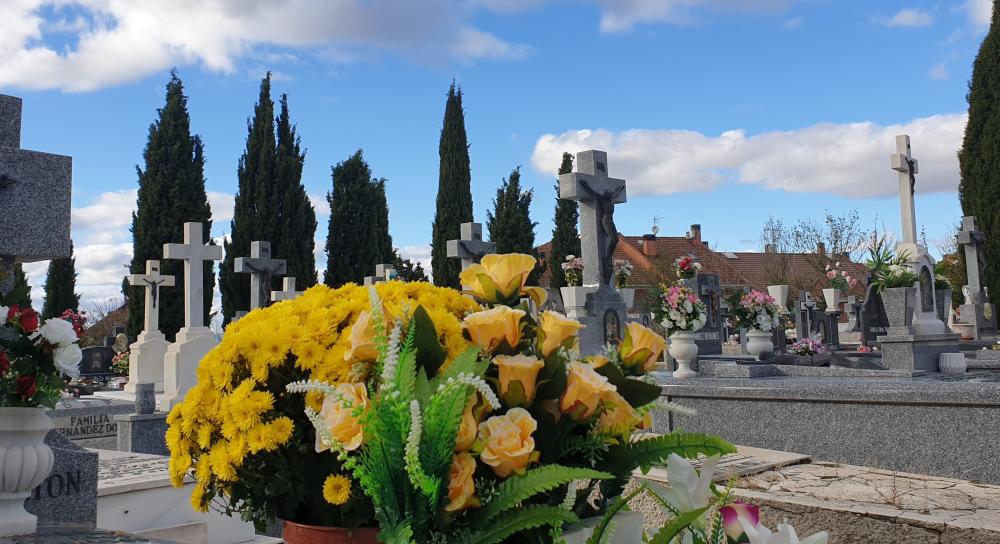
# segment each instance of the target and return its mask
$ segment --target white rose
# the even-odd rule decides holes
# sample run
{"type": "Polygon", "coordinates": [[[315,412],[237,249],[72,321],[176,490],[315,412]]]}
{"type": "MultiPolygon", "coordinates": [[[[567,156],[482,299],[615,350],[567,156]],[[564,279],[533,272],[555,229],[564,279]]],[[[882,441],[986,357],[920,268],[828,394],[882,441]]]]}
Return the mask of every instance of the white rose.
{"type": "Polygon", "coordinates": [[[54,363],[57,369],[62,373],[74,378],[79,377],[79,363],[82,358],[82,352],[78,345],[72,343],[61,347],[54,350],[53,355],[54,363]]]}
{"type": "Polygon", "coordinates": [[[693,307],[692,306],[691,302],[685,299],[684,304],[684,308],[685,312],[689,313],[692,312],[693,307]]]}
{"type": "Polygon", "coordinates": [[[38,333],[49,343],[56,346],[66,346],[77,341],[77,336],[72,324],[65,320],[56,318],[47,320],[39,329],[38,333]]]}

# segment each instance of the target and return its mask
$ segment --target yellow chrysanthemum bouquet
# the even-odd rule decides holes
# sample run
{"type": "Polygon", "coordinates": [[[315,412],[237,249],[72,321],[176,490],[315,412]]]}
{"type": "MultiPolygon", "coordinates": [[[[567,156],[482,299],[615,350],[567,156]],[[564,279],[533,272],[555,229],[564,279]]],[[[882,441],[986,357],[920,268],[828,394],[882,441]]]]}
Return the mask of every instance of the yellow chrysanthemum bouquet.
{"type": "MultiPolygon", "coordinates": [[[[188,474],[196,480],[191,504],[202,512],[211,505],[263,525],[277,518],[310,525],[353,527],[374,524],[371,502],[354,484],[337,457],[317,450],[318,440],[304,408],[323,409],[322,394],[305,396],[286,392],[285,385],[302,380],[316,380],[338,384],[366,383],[372,379],[377,357],[369,294],[367,289],[351,284],[335,289],[317,285],[296,299],[252,312],[228,328],[219,345],[202,360],[197,371],[198,383],[169,415],[167,439],[173,483],[180,486],[188,474]]],[[[434,349],[425,350],[429,359],[444,367],[471,345],[462,335],[461,320],[481,307],[456,291],[419,283],[390,282],[376,287],[385,317],[412,315],[416,308],[433,332],[434,349]]],[[[350,413],[342,414],[338,431],[345,441],[361,440],[360,431],[352,427],[350,413]]],[[[364,386],[344,393],[366,399],[364,386]]],[[[326,409],[335,423],[337,415],[326,409]]]]}
{"type": "MultiPolygon", "coordinates": [[[[688,457],[731,452],[733,447],[718,438],[699,434],[635,435],[650,425],[650,412],[661,391],[644,376],[664,351],[664,338],[637,324],[629,324],[621,346],[604,356],[581,358],[576,347],[580,324],[553,311],[532,315],[530,302],[543,303],[544,291],[524,285],[536,261],[528,255],[492,255],[461,273],[461,282],[489,308],[466,315],[459,327],[473,347],[441,366],[432,355],[446,349],[428,330],[420,308],[399,315],[385,310],[379,292],[372,292],[370,319],[374,332],[369,354],[375,357],[374,371],[358,379],[300,382],[289,385],[289,391],[323,396],[321,406],[305,408],[321,444],[342,464],[332,478],[348,475],[372,501],[383,543],[455,543],[552,542],[566,526],[583,518],[610,513],[624,507],[621,491],[634,470],[660,463],[673,453],[688,457]]],[[[329,502],[337,502],[337,483],[328,479],[329,502]]]]}

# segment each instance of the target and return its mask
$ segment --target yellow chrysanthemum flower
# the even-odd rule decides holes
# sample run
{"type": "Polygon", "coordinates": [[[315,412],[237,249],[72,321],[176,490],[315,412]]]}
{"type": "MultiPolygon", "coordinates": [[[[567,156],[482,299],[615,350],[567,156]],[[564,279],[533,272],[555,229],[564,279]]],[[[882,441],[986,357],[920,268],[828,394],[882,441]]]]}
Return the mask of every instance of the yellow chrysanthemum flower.
{"type": "Polygon", "coordinates": [[[206,513],[208,510],[208,501],[205,500],[205,495],[207,490],[206,487],[200,484],[195,484],[190,500],[192,508],[199,513],[206,513]]]}
{"type": "Polygon", "coordinates": [[[327,476],[323,486],[323,497],[330,504],[339,506],[345,504],[350,497],[351,489],[351,483],[349,478],[339,474],[327,476]]]}

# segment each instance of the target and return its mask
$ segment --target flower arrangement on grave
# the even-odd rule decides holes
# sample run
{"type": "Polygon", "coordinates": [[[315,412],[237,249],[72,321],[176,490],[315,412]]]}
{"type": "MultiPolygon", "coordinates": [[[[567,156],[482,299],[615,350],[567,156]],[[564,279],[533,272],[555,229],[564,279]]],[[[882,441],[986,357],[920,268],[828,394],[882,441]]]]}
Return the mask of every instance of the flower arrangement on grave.
{"type": "Polygon", "coordinates": [[[0,384],[0,407],[32,407],[41,406],[53,408],[58,400],[65,385],[63,375],[77,377],[82,353],[77,343],[84,330],[84,317],[80,314],[68,311],[60,316],[42,322],[38,313],[30,307],[21,307],[16,304],[6,307],[0,302],[0,384]]]}
{"type": "Polygon", "coordinates": [[[686,433],[635,436],[650,425],[651,411],[659,396],[659,387],[643,378],[664,350],[664,339],[639,324],[629,323],[621,345],[604,356],[581,358],[576,348],[581,324],[549,310],[533,317],[523,298],[544,296],[544,292],[524,284],[536,261],[525,254],[497,255],[463,271],[459,279],[487,308],[467,315],[460,326],[472,347],[442,366],[424,355],[444,349],[425,330],[416,307],[401,313],[385,312],[380,291],[372,294],[371,307],[373,370],[356,380],[293,383],[288,390],[322,396],[321,407],[306,407],[322,449],[329,449],[338,469],[329,476],[332,503],[339,499],[344,480],[354,483],[350,493],[370,498],[381,530],[380,541],[391,543],[547,541],[557,540],[563,526],[581,518],[618,512],[611,509],[636,468],[645,469],[675,453],[691,457],[733,452],[732,446],[714,436],[686,433]]]}
{"type": "MultiPolygon", "coordinates": [[[[640,495],[645,495],[660,508],[671,521],[654,533],[645,535],[646,542],[682,542],[688,544],[748,543],[753,544],[826,544],[830,536],[824,531],[799,540],[794,528],[786,523],[779,524],[777,532],[773,532],[761,523],[759,507],[734,498],[730,487],[721,488],[714,483],[718,456],[713,456],[703,459],[700,470],[688,461],[676,455],[671,455],[667,461],[667,484],[642,484],[620,502],[626,502],[640,495]]],[[[609,530],[598,524],[589,542],[610,542],[609,530]]]]}
{"type": "Polygon", "coordinates": [[[690,279],[695,277],[702,268],[702,264],[690,256],[682,256],[674,261],[674,268],[677,277],[681,279],[690,279]]]}
{"type": "Polygon", "coordinates": [[[826,265],[826,275],[830,287],[844,291],[857,286],[858,280],[850,276],[849,271],[841,269],[841,263],[838,261],[832,265],[826,265]]]}
{"type": "MultiPolygon", "coordinates": [[[[197,383],[168,417],[167,445],[171,453],[170,472],[173,485],[182,485],[186,477],[193,477],[196,483],[190,500],[199,512],[212,507],[230,514],[237,513],[261,528],[276,518],[304,524],[350,528],[375,525],[373,508],[358,482],[347,476],[330,480],[329,476],[346,474],[343,464],[335,455],[316,451],[319,442],[305,411],[306,406],[321,412],[324,397],[318,393],[303,395],[287,393],[285,385],[307,379],[339,384],[367,383],[376,373],[375,321],[370,311],[369,291],[352,283],[336,289],[317,285],[295,299],[252,312],[229,326],[219,344],[198,364],[197,383]]],[[[423,358],[445,368],[469,348],[470,342],[463,337],[462,319],[481,307],[455,290],[435,287],[426,283],[385,282],[374,287],[382,303],[381,313],[391,320],[406,315],[434,332],[430,348],[420,345],[423,358]]],[[[344,438],[361,431],[352,424],[349,411],[330,415],[344,438]]],[[[369,394],[364,387],[347,391],[364,400],[369,394]]]]}
{"type": "Polygon", "coordinates": [[[888,236],[882,235],[874,238],[869,246],[869,257],[866,264],[872,278],[871,285],[875,287],[877,292],[881,293],[883,289],[898,287],[911,287],[918,279],[916,275],[908,265],[910,255],[906,251],[896,255],[890,246],[888,236]]]}
{"type": "Polygon", "coordinates": [[[583,259],[572,255],[567,255],[565,262],[561,264],[567,286],[574,287],[582,286],[582,274],[584,267],[583,259]]]}
{"type": "Polygon", "coordinates": [[[796,355],[803,356],[811,356],[825,353],[826,349],[823,343],[818,338],[812,337],[807,337],[798,340],[789,347],[790,351],[796,355]]]}
{"type": "Polygon", "coordinates": [[[753,290],[748,293],[742,294],[737,291],[729,302],[732,309],[730,316],[737,327],[764,332],[770,332],[781,323],[781,316],[780,309],[775,302],[775,298],[762,291],[753,290]]]}
{"type": "Polygon", "coordinates": [[[686,287],[678,285],[668,286],[661,284],[653,310],[654,316],[666,330],[668,336],[676,332],[693,332],[702,328],[707,320],[707,310],[705,304],[694,291],[686,287]]]}
{"type": "Polygon", "coordinates": [[[623,259],[615,259],[613,262],[613,272],[615,280],[615,288],[620,289],[625,288],[628,281],[634,270],[634,265],[629,260],[623,259]]]}
{"type": "Polygon", "coordinates": [[[919,279],[911,267],[905,264],[893,263],[882,269],[877,276],[878,287],[879,293],[885,289],[907,287],[912,287],[915,282],[919,279]]]}
{"type": "Polygon", "coordinates": [[[130,351],[124,351],[116,354],[112,359],[111,364],[111,368],[114,373],[118,375],[128,375],[129,371],[129,363],[130,351]]]}

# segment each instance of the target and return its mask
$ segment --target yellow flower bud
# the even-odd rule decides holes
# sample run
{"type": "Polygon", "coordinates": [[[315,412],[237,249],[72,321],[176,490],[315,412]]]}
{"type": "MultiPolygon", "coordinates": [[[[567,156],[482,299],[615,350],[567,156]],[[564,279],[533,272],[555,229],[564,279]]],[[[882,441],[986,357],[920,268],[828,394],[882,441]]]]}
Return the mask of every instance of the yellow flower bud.
{"type": "Polygon", "coordinates": [[[493,309],[475,313],[466,317],[462,323],[462,329],[468,334],[471,341],[491,353],[504,344],[510,348],[516,348],[521,338],[521,319],[525,316],[525,312],[521,310],[515,310],[505,306],[499,306],[493,309]]]}
{"type": "Polygon", "coordinates": [[[538,372],[545,366],[544,362],[537,358],[525,355],[515,355],[511,356],[498,355],[492,361],[499,369],[500,394],[506,404],[517,406],[529,406],[535,398],[538,372]]]}
{"type": "Polygon", "coordinates": [[[448,488],[449,504],[444,507],[445,511],[453,512],[468,508],[479,506],[479,502],[475,494],[473,476],[476,466],[475,460],[470,453],[459,453],[453,457],[448,488]]]}
{"type": "Polygon", "coordinates": [[[596,372],[593,367],[581,362],[575,361],[568,364],[568,374],[566,388],[560,400],[560,411],[577,421],[585,420],[596,413],[607,394],[616,392],[615,386],[609,382],[606,377],[596,372]]]}
{"type": "Polygon", "coordinates": [[[573,346],[578,332],[584,325],[575,320],[566,318],[563,314],[552,311],[544,311],[540,317],[538,330],[541,345],[540,349],[543,357],[547,357],[559,347],[569,348],[573,346]]]}
{"type": "Polygon", "coordinates": [[[626,332],[625,337],[619,347],[619,352],[623,365],[627,368],[639,367],[644,373],[652,370],[664,351],[667,341],[660,335],[636,322],[628,322],[626,326],[626,332]]]}
{"type": "Polygon", "coordinates": [[[513,253],[514,254],[491,254],[483,257],[480,264],[475,264],[463,270],[459,278],[468,293],[485,302],[492,304],[505,303],[520,295],[529,295],[539,306],[545,302],[546,295],[544,289],[524,286],[528,277],[536,265],[536,259],[530,255],[513,253]]]}
{"type": "MultiPolygon", "coordinates": [[[[319,415],[331,437],[345,450],[352,451],[361,446],[363,438],[363,429],[358,416],[354,417],[354,411],[359,408],[363,409],[368,407],[368,395],[364,383],[352,383],[350,384],[339,384],[336,388],[338,395],[329,395],[324,398],[322,409],[319,415]]],[[[321,436],[317,431],[316,444],[316,451],[320,452],[330,449],[321,445],[321,436]]]]}

